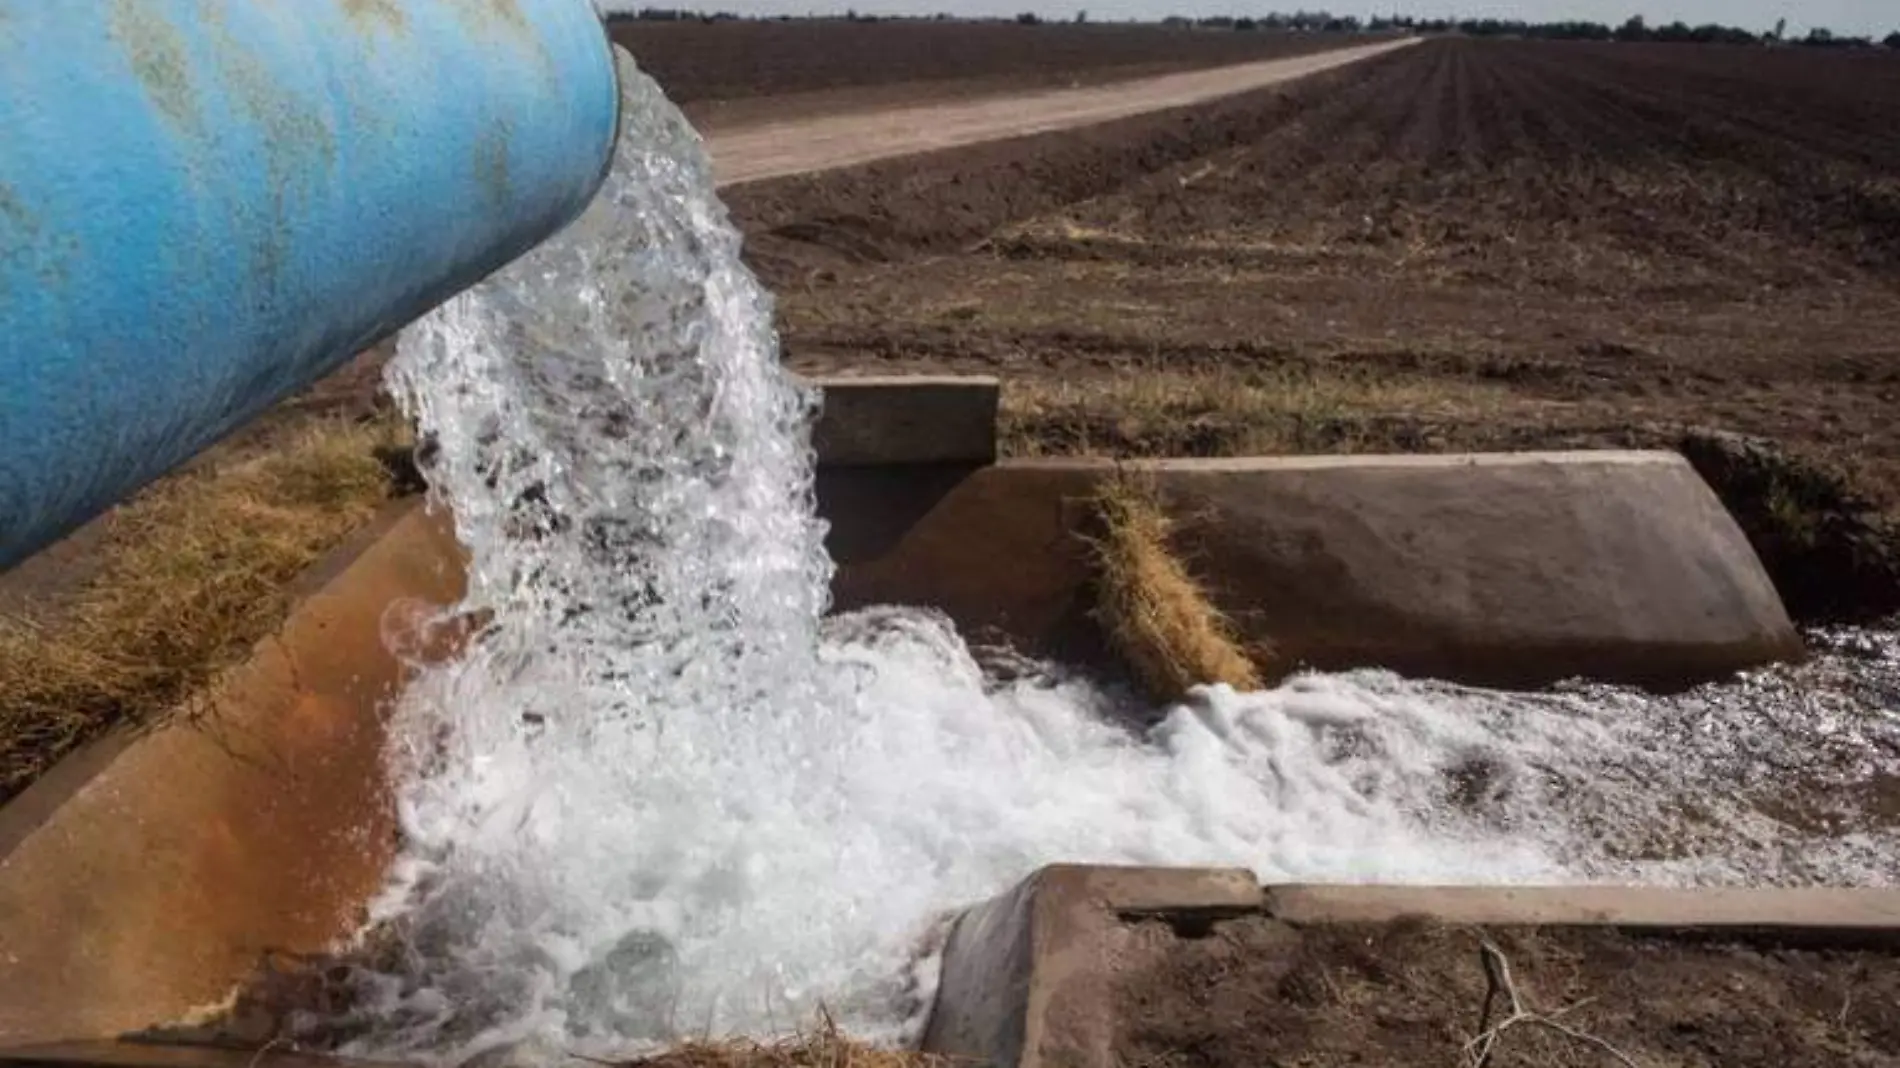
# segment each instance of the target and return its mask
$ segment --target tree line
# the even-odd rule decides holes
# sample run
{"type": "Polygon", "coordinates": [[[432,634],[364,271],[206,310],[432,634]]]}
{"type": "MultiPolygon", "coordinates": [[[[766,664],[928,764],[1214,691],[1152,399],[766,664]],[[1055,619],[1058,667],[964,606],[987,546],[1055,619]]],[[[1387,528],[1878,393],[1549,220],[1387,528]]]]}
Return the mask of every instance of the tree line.
{"type": "MultiPolygon", "coordinates": [[[[1818,26],[1802,36],[1787,38],[1785,19],[1761,32],[1720,24],[1691,25],[1678,21],[1652,26],[1641,16],[1634,16],[1617,26],[1578,20],[1543,22],[1496,19],[1427,19],[1396,15],[1364,18],[1321,11],[1195,18],[1174,15],[1161,20],[1163,26],[1223,31],[1276,31],[1280,32],[1461,34],[1476,37],[1512,37],[1532,39],[1679,43],[1778,44],[1833,48],[1866,48],[1880,46],[1900,51],[1900,30],[1878,41],[1868,36],[1840,35],[1818,26]]],[[[730,12],[709,13],[685,9],[645,8],[612,14],[609,19],[718,22],[739,20],[744,17],[730,12]]],[[[989,21],[940,13],[933,16],[882,16],[851,11],[840,17],[848,21],[867,22],[926,19],[934,21],[989,21]]],[[[1027,11],[1014,17],[1014,23],[1037,26],[1047,20],[1027,11]]],[[[803,20],[804,16],[772,16],[777,21],[803,20]]],[[[1073,19],[1080,24],[1089,21],[1085,11],[1073,19]]]]}
{"type": "MultiPolygon", "coordinates": [[[[1788,39],[1785,18],[1771,28],[1758,32],[1741,27],[1710,23],[1690,25],[1679,20],[1652,26],[1639,14],[1614,27],[1603,23],[1575,20],[1534,23],[1520,20],[1480,19],[1418,19],[1402,16],[1369,19],[1367,30],[1401,30],[1419,33],[1459,33],[1471,36],[1504,36],[1537,39],[1681,43],[1764,44],[1784,43],[1818,47],[1873,47],[1876,43],[1871,37],[1838,35],[1823,27],[1812,28],[1805,36],[1788,39]]],[[[1900,48],[1900,30],[1878,42],[1890,48],[1900,48]]]]}

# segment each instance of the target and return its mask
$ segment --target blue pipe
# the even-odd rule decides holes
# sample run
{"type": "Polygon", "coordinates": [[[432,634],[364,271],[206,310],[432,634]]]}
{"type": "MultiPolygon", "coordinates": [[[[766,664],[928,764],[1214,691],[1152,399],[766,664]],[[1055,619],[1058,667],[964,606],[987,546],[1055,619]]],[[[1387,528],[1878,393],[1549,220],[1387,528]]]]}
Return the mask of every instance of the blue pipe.
{"type": "Polygon", "coordinates": [[[619,102],[615,68],[603,26],[588,0],[0,0],[0,570],[43,547],[552,234],[578,215],[599,187],[612,156],[619,102]]]}

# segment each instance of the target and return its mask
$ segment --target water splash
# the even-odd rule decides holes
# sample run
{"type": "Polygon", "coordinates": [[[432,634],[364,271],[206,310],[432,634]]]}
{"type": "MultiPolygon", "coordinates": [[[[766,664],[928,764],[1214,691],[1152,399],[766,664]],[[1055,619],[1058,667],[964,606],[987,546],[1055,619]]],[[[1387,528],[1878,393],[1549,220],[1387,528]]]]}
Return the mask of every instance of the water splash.
{"type": "Polygon", "coordinates": [[[829,568],[812,508],[811,401],[779,368],[767,296],[743,267],[696,135],[624,55],[621,151],[601,197],[575,225],[406,333],[390,381],[433,445],[425,469],[473,558],[465,614],[487,621],[463,658],[424,669],[395,716],[393,758],[406,851],[376,912],[384,966],[366,973],[358,1053],[435,1056],[616,1054],[689,1035],[780,1031],[806,1021],[820,999],[858,1032],[899,1036],[931,994],[927,950],[935,919],[1053,860],[1249,866],[1268,880],[1894,882],[1900,845],[1877,804],[1844,796],[1900,769],[1899,652],[1875,636],[1843,637],[1873,646],[1662,702],[1600,687],[1519,696],[1408,681],[1380,672],[1300,677],[1269,693],[1202,690],[1140,734],[1126,730],[1128,698],[1050,668],[992,678],[940,617],[892,608],[823,619],[829,568]],[[1795,814],[1749,779],[1793,762],[1826,802],[1795,814]],[[1808,697],[1813,682],[1851,659],[1861,688],[1832,701],[1808,697]]]}
{"type": "Polygon", "coordinates": [[[769,299],[743,267],[696,134],[623,54],[622,129],[616,163],[595,203],[565,232],[445,306],[404,336],[389,381],[431,444],[425,469],[435,495],[452,503],[458,536],[470,553],[470,588],[462,611],[491,620],[463,658],[425,674],[406,697],[395,726],[406,856],[386,909],[402,917],[422,972],[395,994],[386,1042],[413,1049],[495,1044],[549,1033],[584,1042],[666,1037],[720,1016],[715,998],[680,1008],[680,976],[721,974],[737,988],[772,982],[776,961],[748,956],[719,934],[784,871],[771,866],[773,837],[813,827],[797,818],[836,799],[802,792],[813,747],[843,730],[850,703],[833,700],[816,665],[829,564],[811,504],[810,399],[778,365],[769,299]],[[798,723],[803,735],[788,746],[775,722],[798,723]]]}

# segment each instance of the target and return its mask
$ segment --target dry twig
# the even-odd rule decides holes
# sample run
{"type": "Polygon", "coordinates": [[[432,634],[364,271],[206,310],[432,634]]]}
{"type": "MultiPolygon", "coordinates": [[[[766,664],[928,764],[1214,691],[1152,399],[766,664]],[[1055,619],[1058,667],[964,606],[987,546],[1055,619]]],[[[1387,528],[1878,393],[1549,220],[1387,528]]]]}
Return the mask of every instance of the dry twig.
{"type": "Polygon", "coordinates": [[[1515,985],[1507,958],[1488,938],[1480,941],[1480,953],[1487,984],[1479,1025],[1479,1034],[1465,1045],[1465,1055],[1470,1068],[1485,1068],[1499,1040],[1505,1032],[1519,1026],[1542,1027],[1572,1040],[1598,1049],[1626,1068],[1641,1068],[1636,1061],[1607,1041],[1561,1023],[1557,1018],[1579,1007],[1575,1005],[1553,1014],[1542,1014],[1527,1008],[1515,985]],[[1508,1000],[1509,1014],[1495,1024],[1490,1023],[1499,993],[1508,1000]]]}

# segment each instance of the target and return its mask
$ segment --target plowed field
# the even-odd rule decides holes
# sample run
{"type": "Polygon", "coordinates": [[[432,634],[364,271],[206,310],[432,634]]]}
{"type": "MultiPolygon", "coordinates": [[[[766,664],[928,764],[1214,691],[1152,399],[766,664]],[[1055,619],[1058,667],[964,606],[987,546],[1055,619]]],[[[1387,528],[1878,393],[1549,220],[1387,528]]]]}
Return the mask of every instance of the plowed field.
{"type": "Polygon", "coordinates": [[[1347,35],[1196,31],[1145,25],[1042,24],[908,21],[857,22],[838,20],[750,21],[624,21],[610,23],[613,40],[627,48],[677,103],[686,104],[874,87],[881,89],[937,83],[982,83],[993,88],[1067,85],[1077,81],[1285,57],[1368,40],[1347,35]]]}
{"type": "MultiPolygon", "coordinates": [[[[1107,127],[737,190],[729,196],[752,237],[753,258],[781,292],[789,353],[805,369],[932,369],[1003,374],[1015,450],[1168,453],[1462,449],[1672,444],[1691,426],[1772,438],[1795,465],[1838,465],[1873,505],[1838,495],[1777,536],[1805,543],[1851,529],[1847,557],[1880,556],[1871,533],[1900,502],[1900,56],[1788,50],[1441,40],[1246,99],[1107,127]]],[[[1770,478],[1769,499],[1730,504],[1793,515],[1818,502],[1770,478]]],[[[1870,577],[1849,582],[1900,583],[1892,568],[1870,577]]]]}

